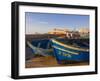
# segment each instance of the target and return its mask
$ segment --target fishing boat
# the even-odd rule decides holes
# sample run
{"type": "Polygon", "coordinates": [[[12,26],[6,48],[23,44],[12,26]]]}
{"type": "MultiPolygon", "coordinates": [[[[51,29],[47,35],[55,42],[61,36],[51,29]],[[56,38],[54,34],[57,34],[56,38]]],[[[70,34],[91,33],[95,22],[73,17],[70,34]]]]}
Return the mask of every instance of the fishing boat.
{"type": "Polygon", "coordinates": [[[37,55],[40,56],[38,55],[43,56],[53,56],[53,49],[51,47],[49,40],[35,40],[31,42],[28,41],[26,42],[28,49],[25,49],[28,51],[25,51],[29,53],[26,53],[27,58],[25,59],[29,59],[37,55]]]}
{"type": "Polygon", "coordinates": [[[72,61],[79,62],[89,62],[89,40],[87,39],[62,39],[64,40],[60,39],[51,39],[53,51],[56,58],[59,64],[62,62],[60,61],[65,61],[67,64],[67,61],[71,61],[70,62],[72,61]]]}

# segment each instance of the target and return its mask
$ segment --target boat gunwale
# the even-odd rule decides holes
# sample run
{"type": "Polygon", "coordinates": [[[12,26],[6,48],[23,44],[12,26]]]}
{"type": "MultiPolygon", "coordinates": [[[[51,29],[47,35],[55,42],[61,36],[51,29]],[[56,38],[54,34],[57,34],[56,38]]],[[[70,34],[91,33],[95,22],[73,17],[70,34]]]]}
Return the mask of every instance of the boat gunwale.
{"type": "Polygon", "coordinates": [[[77,52],[70,51],[60,48],[56,46],[51,46],[54,48],[62,51],[67,52],[74,55],[79,55],[79,53],[77,52]]]}
{"type": "Polygon", "coordinates": [[[62,46],[75,50],[81,51],[85,51],[88,52],[89,50],[90,49],[79,48],[68,45],[65,44],[58,41],[54,39],[51,39],[51,41],[62,46]]]}

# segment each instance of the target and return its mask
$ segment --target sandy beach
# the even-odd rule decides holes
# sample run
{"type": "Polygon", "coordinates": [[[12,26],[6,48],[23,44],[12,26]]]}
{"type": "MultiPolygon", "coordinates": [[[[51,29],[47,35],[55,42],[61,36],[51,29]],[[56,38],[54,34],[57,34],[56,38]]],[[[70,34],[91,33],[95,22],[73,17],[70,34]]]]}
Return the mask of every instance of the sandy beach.
{"type": "MultiPolygon", "coordinates": [[[[56,58],[55,58],[51,56],[47,56],[45,57],[36,57],[29,60],[26,60],[26,61],[25,65],[26,63],[25,67],[28,68],[34,68],[39,67],[37,68],[42,67],[52,67],[65,66],[77,66],[86,65],[90,65],[86,62],[71,62],[67,64],[67,63],[62,64],[64,63],[60,64],[58,64],[56,58]]],[[[66,62],[67,62],[67,61],[66,60],[66,62]]]]}

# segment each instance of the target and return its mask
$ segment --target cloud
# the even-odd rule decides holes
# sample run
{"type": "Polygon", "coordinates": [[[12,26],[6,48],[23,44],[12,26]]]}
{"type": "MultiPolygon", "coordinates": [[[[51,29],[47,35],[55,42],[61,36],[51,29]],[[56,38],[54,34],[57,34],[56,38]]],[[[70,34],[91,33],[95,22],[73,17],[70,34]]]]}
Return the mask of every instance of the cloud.
{"type": "Polygon", "coordinates": [[[43,24],[47,24],[49,23],[45,21],[41,21],[39,23],[43,24]]]}

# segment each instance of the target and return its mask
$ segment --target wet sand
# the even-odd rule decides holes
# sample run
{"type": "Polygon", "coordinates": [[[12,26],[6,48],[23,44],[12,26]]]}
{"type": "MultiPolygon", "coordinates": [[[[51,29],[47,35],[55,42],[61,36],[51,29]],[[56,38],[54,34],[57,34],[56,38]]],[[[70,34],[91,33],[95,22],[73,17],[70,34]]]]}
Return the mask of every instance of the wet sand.
{"type": "Polygon", "coordinates": [[[78,66],[85,65],[89,65],[89,63],[87,62],[76,62],[66,61],[66,63],[61,62],[63,63],[62,64],[58,64],[56,58],[52,57],[53,56],[48,56],[44,57],[40,56],[42,57],[35,57],[29,60],[26,60],[25,67],[28,68],[34,68],[39,67],[37,68],[42,67],[52,67],[65,66],[78,66]],[[70,62],[70,63],[69,64],[69,62],[70,62]]]}

